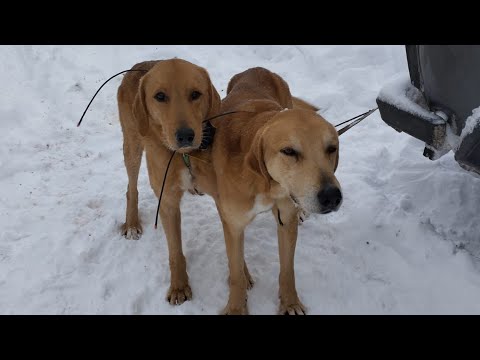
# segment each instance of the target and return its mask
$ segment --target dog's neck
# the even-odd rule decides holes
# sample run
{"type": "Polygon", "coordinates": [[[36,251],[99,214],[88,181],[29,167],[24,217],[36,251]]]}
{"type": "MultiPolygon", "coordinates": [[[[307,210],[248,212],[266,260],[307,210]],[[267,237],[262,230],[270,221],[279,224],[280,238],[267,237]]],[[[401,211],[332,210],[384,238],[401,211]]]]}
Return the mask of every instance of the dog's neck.
{"type": "Polygon", "coordinates": [[[201,144],[199,148],[201,150],[205,150],[209,148],[213,143],[216,130],[212,125],[210,121],[209,120],[205,121],[204,121],[203,125],[202,140],[201,144]]]}
{"type": "Polygon", "coordinates": [[[266,195],[271,189],[272,181],[271,177],[266,178],[264,175],[253,170],[248,164],[246,159],[254,144],[262,135],[267,127],[270,126],[272,118],[278,111],[268,109],[267,111],[261,111],[257,113],[252,117],[252,115],[247,115],[243,119],[233,120],[228,124],[224,124],[225,128],[220,128],[221,137],[217,139],[219,145],[229,157],[228,166],[229,170],[236,174],[242,179],[251,179],[250,183],[244,183],[245,187],[244,192],[250,192],[254,194],[262,193],[266,195]],[[235,148],[240,149],[239,153],[232,152],[229,148],[228,144],[237,144],[235,148]]]}
{"type": "MultiPolygon", "coordinates": [[[[242,106],[232,109],[222,109],[222,112],[231,111],[239,111],[240,114],[230,115],[234,118],[221,117],[212,121],[212,128],[215,133],[209,140],[214,140],[203,150],[196,150],[188,153],[192,166],[191,173],[193,177],[209,176],[216,177],[215,173],[226,171],[237,175],[237,181],[231,186],[238,186],[240,192],[256,194],[261,193],[266,195],[277,188],[275,180],[272,182],[266,179],[260,174],[253,173],[245,164],[245,157],[251,148],[255,138],[260,135],[269,124],[271,119],[278,111],[278,105],[273,107],[270,101],[261,101],[248,102],[246,111],[242,106]],[[213,152],[224,154],[220,164],[214,157],[213,152]],[[247,183],[243,179],[253,179],[247,183]]],[[[187,163],[184,158],[183,162],[187,168],[187,163]]]]}

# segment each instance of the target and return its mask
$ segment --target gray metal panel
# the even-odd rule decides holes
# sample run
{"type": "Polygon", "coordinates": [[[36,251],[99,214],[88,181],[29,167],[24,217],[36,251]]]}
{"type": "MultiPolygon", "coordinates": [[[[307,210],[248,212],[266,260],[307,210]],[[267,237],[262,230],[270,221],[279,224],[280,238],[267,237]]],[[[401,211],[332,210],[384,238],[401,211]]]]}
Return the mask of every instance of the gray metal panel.
{"type": "Polygon", "coordinates": [[[406,50],[407,60],[409,71],[411,82],[417,89],[421,90],[421,83],[419,67],[418,53],[419,45],[406,45],[406,50]]]}
{"type": "Polygon", "coordinates": [[[455,128],[455,132],[459,135],[465,124],[465,119],[471,115],[473,109],[480,106],[480,45],[418,45],[418,51],[419,73],[421,80],[422,90],[428,103],[432,110],[441,109],[451,116],[453,112],[455,116],[453,124],[455,128]]]}
{"type": "MultiPolygon", "coordinates": [[[[445,123],[441,124],[442,123],[435,124],[429,120],[402,110],[392,105],[377,98],[376,100],[382,119],[389,125],[398,131],[402,131],[438,149],[442,146],[444,141],[446,128],[445,123]]],[[[441,118],[438,119],[440,123],[441,118]]]]}

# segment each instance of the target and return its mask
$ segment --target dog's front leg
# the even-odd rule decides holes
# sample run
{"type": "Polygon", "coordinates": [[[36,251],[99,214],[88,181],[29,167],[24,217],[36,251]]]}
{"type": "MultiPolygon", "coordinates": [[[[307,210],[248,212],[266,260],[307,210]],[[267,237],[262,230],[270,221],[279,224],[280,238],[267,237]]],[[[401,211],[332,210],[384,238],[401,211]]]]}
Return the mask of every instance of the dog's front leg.
{"type": "Polygon", "coordinates": [[[244,255],[244,227],[235,225],[235,223],[221,216],[224,234],[230,274],[229,279],[230,294],[228,302],[222,313],[226,315],[248,315],[247,302],[247,287],[248,287],[246,275],[244,267],[245,266],[244,255]]]}
{"type": "Polygon", "coordinates": [[[305,307],[300,301],[298,297],[295,285],[294,262],[294,257],[298,231],[298,210],[293,204],[290,199],[284,199],[276,203],[272,210],[273,214],[277,221],[277,230],[279,250],[280,265],[279,284],[279,295],[280,301],[279,314],[300,315],[305,315],[305,307]]]}
{"type": "MultiPolygon", "coordinates": [[[[124,157],[124,161],[128,176],[128,184],[126,196],[127,201],[126,212],[126,220],[123,226],[123,234],[128,239],[138,240],[142,233],[142,227],[139,220],[138,211],[138,192],[137,188],[139,172],[144,148],[141,138],[136,133],[136,129],[130,129],[124,125],[124,120],[122,120],[122,125],[124,140],[123,149],[124,157]]],[[[121,114],[121,119],[125,118],[125,109],[121,114]]]]}
{"type": "Polygon", "coordinates": [[[181,227],[180,201],[183,194],[181,191],[170,191],[164,194],[160,209],[160,216],[167,240],[169,255],[169,261],[171,276],[171,282],[166,299],[173,305],[179,305],[192,298],[192,292],[188,282],[188,275],[186,269],[186,261],[182,250],[181,227]]]}

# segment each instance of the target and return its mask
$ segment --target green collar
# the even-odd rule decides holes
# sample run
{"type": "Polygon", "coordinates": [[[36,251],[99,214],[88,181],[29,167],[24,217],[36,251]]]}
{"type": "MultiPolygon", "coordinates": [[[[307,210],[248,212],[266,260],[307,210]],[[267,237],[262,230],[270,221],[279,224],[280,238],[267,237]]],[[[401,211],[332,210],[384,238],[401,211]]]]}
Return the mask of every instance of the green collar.
{"type": "Polygon", "coordinates": [[[184,162],[187,168],[191,171],[191,169],[190,156],[188,154],[184,153],[183,152],[182,157],[184,162]]]}

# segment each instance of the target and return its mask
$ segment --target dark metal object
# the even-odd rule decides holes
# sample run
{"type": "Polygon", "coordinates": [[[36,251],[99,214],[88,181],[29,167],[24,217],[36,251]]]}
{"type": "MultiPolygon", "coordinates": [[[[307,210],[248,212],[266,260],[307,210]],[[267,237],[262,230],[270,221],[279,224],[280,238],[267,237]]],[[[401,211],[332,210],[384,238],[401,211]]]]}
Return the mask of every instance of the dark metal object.
{"type": "MultiPolygon", "coordinates": [[[[460,135],[465,125],[466,119],[472,115],[472,110],[480,106],[480,46],[476,45],[406,45],[406,53],[411,83],[422,93],[430,111],[434,113],[439,112],[445,114],[446,122],[442,124],[428,121],[420,116],[401,110],[390,104],[377,98],[377,102],[382,119],[389,125],[399,131],[403,131],[426,143],[424,155],[432,159],[438,158],[435,154],[436,150],[445,153],[445,139],[447,123],[455,135],[460,135]]],[[[480,172],[480,126],[464,138],[458,149],[453,149],[456,161],[468,170],[480,172]]]]}

